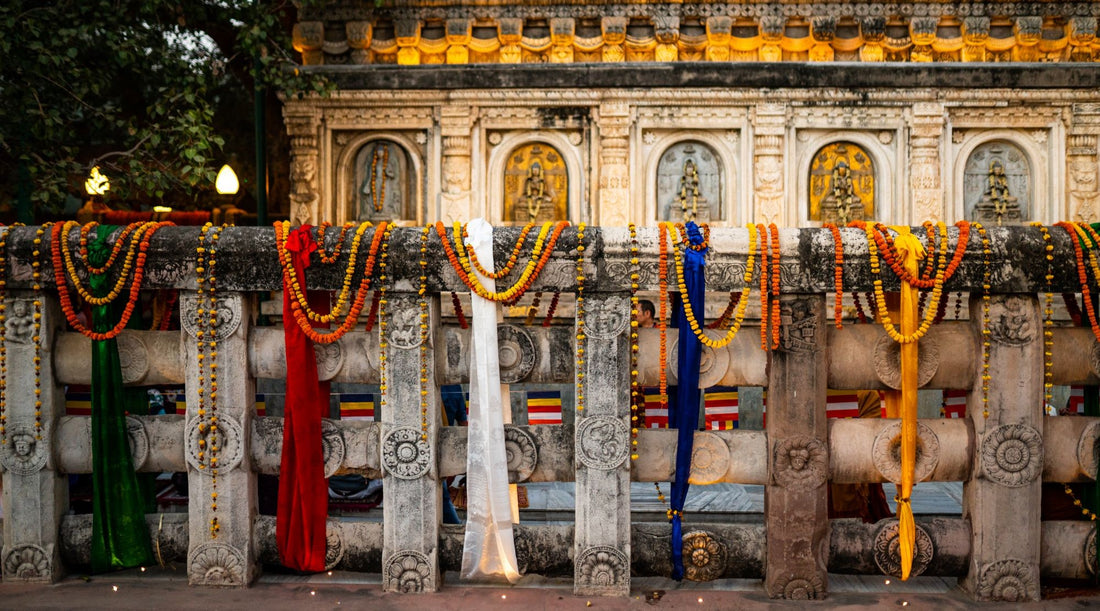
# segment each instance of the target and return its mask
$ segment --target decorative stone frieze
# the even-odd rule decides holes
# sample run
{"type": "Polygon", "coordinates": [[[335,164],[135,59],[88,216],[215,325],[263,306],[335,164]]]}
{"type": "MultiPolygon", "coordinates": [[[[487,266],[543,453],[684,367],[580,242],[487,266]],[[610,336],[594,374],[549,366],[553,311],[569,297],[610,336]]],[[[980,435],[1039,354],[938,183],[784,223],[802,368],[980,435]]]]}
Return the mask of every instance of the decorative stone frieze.
{"type": "Polygon", "coordinates": [[[211,445],[209,440],[216,435],[219,450],[217,456],[217,467],[219,475],[224,475],[240,466],[243,456],[244,441],[241,426],[231,417],[219,417],[217,425],[210,425],[205,432],[200,432],[198,418],[189,420],[186,426],[187,435],[186,456],[188,464],[200,474],[208,477],[212,474],[211,453],[201,451],[202,447],[211,445]],[[199,458],[201,452],[203,459],[199,458]]]}
{"type": "Polygon", "coordinates": [[[630,440],[628,427],[618,418],[597,416],[580,419],[577,424],[576,443],[577,458],[583,464],[591,469],[610,470],[623,464],[629,454],[630,440]]]}
{"type": "Polygon", "coordinates": [[[826,446],[819,440],[805,436],[798,436],[780,440],[775,446],[773,474],[776,483],[787,488],[813,488],[824,483],[827,475],[828,462],[826,446]]]}
{"type": "Polygon", "coordinates": [[[788,600],[816,600],[824,598],[826,592],[824,579],[817,575],[804,576],[790,575],[776,580],[776,587],[767,589],[770,597],[788,600]]]}
{"type": "Polygon", "coordinates": [[[988,564],[982,569],[979,581],[978,594],[981,600],[1004,602],[1018,602],[1037,601],[1040,597],[1038,577],[1038,567],[1017,559],[1007,559],[988,564]]]}
{"type": "Polygon", "coordinates": [[[227,586],[238,587],[246,585],[246,565],[244,557],[241,551],[230,545],[223,543],[211,541],[192,547],[187,561],[189,580],[192,585],[221,586],[227,586]]]}
{"type": "Polygon", "coordinates": [[[982,471],[988,479],[1008,487],[1018,487],[1026,485],[1036,480],[1042,471],[1043,459],[1043,443],[1041,433],[1032,427],[1020,424],[997,426],[983,438],[981,446],[981,459],[982,471]]]}
{"type": "Polygon", "coordinates": [[[5,545],[2,553],[3,559],[3,576],[5,581],[44,582],[49,582],[53,580],[53,544],[45,547],[35,544],[18,544],[14,545],[5,545]]]}
{"type": "Polygon", "coordinates": [[[417,593],[435,590],[432,586],[433,578],[433,570],[429,558],[423,553],[413,550],[402,550],[390,556],[385,565],[383,571],[384,586],[387,591],[406,593],[417,593]]]}
{"type": "Polygon", "coordinates": [[[578,556],[576,562],[576,587],[593,594],[620,595],[623,589],[629,589],[630,577],[630,561],[624,553],[611,546],[595,546],[584,549],[578,556]]]}
{"type": "Polygon", "coordinates": [[[421,431],[410,427],[404,427],[393,430],[382,439],[382,464],[386,472],[400,479],[410,480],[420,478],[428,472],[432,462],[432,448],[421,439],[421,431]]]}

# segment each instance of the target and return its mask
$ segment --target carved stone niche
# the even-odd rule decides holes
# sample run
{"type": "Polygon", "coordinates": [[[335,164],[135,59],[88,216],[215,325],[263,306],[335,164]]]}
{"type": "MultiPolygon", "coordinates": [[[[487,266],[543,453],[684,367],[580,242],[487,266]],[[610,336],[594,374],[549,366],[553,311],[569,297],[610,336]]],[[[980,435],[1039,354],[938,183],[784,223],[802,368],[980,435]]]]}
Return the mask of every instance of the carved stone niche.
{"type": "Polygon", "coordinates": [[[662,153],[657,168],[656,189],[658,220],[684,222],[691,220],[698,222],[709,222],[725,220],[725,211],[723,207],[725,182],[723,161],[714,149],[701,141],[687,140],[672,144],[662,153]]]}
{"type": "Polygon", "coordinates": [[[980,145],[969,155],[964,172],[963,194],[967,219],[988,224],[1021,224],[1031,217],[1031,193],[1032,187],[1031,170],[1026,154],[1018,147],[1009,141],[997,140],[980,145]]]}
{"type": "MultiPolygon", "coordinates": [[[[357,144],[347,142],[349,163],[344,167],[345,183],[342,193],[349,219],[359,221],[404,220],[417,218],[417,186],[420,182],[419,172],[406,142],[400,142],[394,138],[381,137],[358,143],[353,155],[351,148],[357,144]]],[[[338,134],[336,142],[341,142],[338,134]]]]}

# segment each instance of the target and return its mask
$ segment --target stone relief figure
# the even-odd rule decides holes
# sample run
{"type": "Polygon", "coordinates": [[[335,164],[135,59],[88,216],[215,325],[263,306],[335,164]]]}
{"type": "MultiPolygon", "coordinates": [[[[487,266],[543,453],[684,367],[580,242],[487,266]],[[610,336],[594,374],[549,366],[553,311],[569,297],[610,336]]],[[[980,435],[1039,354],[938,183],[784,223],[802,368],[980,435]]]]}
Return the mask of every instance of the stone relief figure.
{"type": "Polygon", "coordinates": [[[873,164],[868,154],[856,144],[849,142],[840,142],[825,146],[816,154],[811,164],[809,187],[810,219],[825,222],[832,222],[842,226],[853,220],[866,220],[874,217],[874,173],[873,164]]]}
{"type": "Polygon", "coordinates": [[[1017,224],[1028,221],[1031,183],[1029,165],[1023,152],[1013,144],[1003,141],[994,141],[979,146],[971,154],[965,166],[963,191],[967,219],[993,224],[1017,224]]]}
{"type": "Polygon", "coordinates": [[[364,146],[357,155],[355,166],[355,218],[360,221],[369,220],[408,219],[414,216],[407,205],[410,199],[410,180],[408,155],[402,146],[392,140],[375,140],[364,146]]]}
{"type": "Polygon", "coordinates": [[[13,300],[10,307],[11,311],[7,318],[5,326],[5,340],[16,343],[31,343],[34,333],[33,328],[34,324],[31,302],[26,300],[13,300]]]}
{"type": "Polygon", "coordinates": [[[521,223],[531,222],[542,223],[568,219],[568,172],[560,152],[548,144],[539,142],[520,146],[512,152],[506,163],[504,181],[504,220],[521,223]]]}
{"type": "Polygon", "coordinates": [[[710,222],[724,219],[724,212],[718,204],[721,200],[722,188],[721,173],[718,155],[708,146],[696,140],[676,143],[664,151],[658,163],[657,176],[657,195],[658,220],[710,222]]]}
{"type": "Polygon", "coordinates": [[[27,433],[17,433],[12,438],[14,452],[17,457],[24,460],[28,459],[34,452],[36,443],[34,435],[27,433]]]}

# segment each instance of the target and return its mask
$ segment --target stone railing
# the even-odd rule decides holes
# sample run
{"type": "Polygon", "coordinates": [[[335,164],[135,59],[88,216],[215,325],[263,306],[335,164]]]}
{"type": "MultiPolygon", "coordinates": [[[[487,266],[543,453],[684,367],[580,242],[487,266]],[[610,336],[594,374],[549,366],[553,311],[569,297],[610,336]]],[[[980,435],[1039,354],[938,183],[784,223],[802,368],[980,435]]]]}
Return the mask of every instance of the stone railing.
{"type": "MultiPolygon", "coordinates": [[[[767,498],[761,523],[705,523],[686,516],[683,546],[707,553],[685,554],[689,579],[761,578],[773,598],[821,598],[828,590],[827,571],[872,574],[897,572],[896,519],[872,524],[827,518],[827,483],[896,481],[900,465],[892,446],[900,424],[892,420],[825,420],[826,390],[891,388],[898,383],[898,352],[876,325],[833,326],[827,293],[833,289],[834,249],[828,230],[781,230],[781,339],[778,351],[762,351],[757,333],[744,333],[724,349],[704,353],[700,383],[767,387],[767,430],[699,431],[692,482],[762,484],[767,498]]],[[[982,316],[939,324],[919,343],[923,388],[970,389],[966,419],[921,419],[918,481],[964,481],[963,516],[918,519],[915,574],[955,576],[976,599],[1038,599],[1040,577],[1087,578],[1096,571],[1096,534],[1089,521],[1041,521],[1040,483],[1095,480],[1100,419],[1044,416],[1042,292],[1046,292],[1044,244],[1037,228],[990,228],[992,285],[989,313],[989,414],[982,412],[982,316]]],[[[223,443],[219,488],[221,536],[210,539],[209,478],[198,468],[195,264],[198,228],[169,228],[157,233],[150,246],[145,288],[179,288],[183,331],[125,332],[119,342],[125,382],[136,385],[184,383],[188,392],[186,416],[129,417],[132,452],[139,472],[187,471],[190,493],[188,514],[148,515],[149,529],[163,560],[184,560],[194,585],[248,585],[266,563],[277,563],[273,519],[257,515],[257,476],[278,473],[282,419],[254,416],[255,379],[285,377],[282,330],[253,325],[257,293],[282,289],[271,228],[228,228],[221,236],[218,268],[219,426],[223,443]]],[[[631,522],[629,481],[670,481],[674,464],[675,432],[641,430],[639,460],[630,461],[629,289],[630,241],[625,227],[586,231],[586,335],[587,409],[557,426],[506,425],[512,482],[573,481],[577,492],[574,524],[517,524],[515,537],[520,566],[528,573],[573,574],[576,594],[628,595],[631,575],[669,574],[669,524],[631,522]]],[[[419,230],[395,229],[391,240],[386,400],[379,422],[325,420],[323,430],[326,474],[354,472],[384,479],[385,498],[382,523],[329,518],[327,564],[333,568],[380,573],[386,590],[431,591],[441,589],[443,571],[457,569],[461,558],[463,527],[441,526],[440,479],[465,471],[466,430],[428,421],[426,442],[420,441],[419,334],[401,311],[418,311],[419,230]]],[[[46,290],[42,311],[42,441],[3,446],[3,579],[54,582],[69,568],[89,563],[91,516],[68,516],[67,474],[90,471],[90,418],[64,415],[63,384],[90,383],[89,339],[66,331],[54,291],[46,290]]],[[[573,329],[506,325],[501,336],[511,354],[501,378],[508,383],[574,383],[573,329]]],[[[429,387],[466,380],[468,332],[440,324],[439,292],[464,289],[433,235],[429,245],[429,387]]],[[[33,344],[24,332],[31,308],[10,303],[6,325],[8,435],[34,425],[33,344]]],[[[380,352],[377,328],[354,332],[317,354],[321,379],[378,384],[380,352]]],[[[1059,326],[1053,330],[1052,372],[1055,385],[1100,383],[1100,347],[1088,329],[1059,326]]],[[[744,229],[714,229],[707,269],[709,291],[739,289],[749,241],[744,229]]],[[[37,299],[30,287],[33,228],[14,228],[8,238],[11,266],[10,301],[37,299]]],[[[565,231],[533,289],[575,290],[576,232],[565,231]]],[[[845,228],[845,290],[869,291],[872,283],[863,233],[845,228]]],[[[968,252],[947,290],[974,291],[971,312],[981,312],[982,254],[974,231],[968,252]]],[[[1052,291],[1079,291],[1071,244],[1065,232],[1055,228],[1052,291]]],[[[658,290],[656,228],[638,230],[641,291],[658,290]]],[[[643,384],[654,384],[659,372],[656,330],[641,330],[639,369],[643,384]]],[[[310,269],[311,287],[336,289],[342,271],[335,265],[310,269]]],[[[519,228],[502,228],[496,233],[496,256],[505,258],[519,228]]]]}

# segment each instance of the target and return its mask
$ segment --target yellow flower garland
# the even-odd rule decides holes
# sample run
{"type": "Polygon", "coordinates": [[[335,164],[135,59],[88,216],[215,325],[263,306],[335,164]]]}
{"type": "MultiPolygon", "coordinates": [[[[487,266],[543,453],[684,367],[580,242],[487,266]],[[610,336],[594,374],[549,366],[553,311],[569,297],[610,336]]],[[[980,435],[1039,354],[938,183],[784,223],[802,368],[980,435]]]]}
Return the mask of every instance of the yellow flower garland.
{"type": "MultiPolygon", "coordinates": [[[[877,311],[881,324],[891,339],[900,344],[906,344],[915,342],[922,338],[934,323],[938,309],[947,268],[947,247],[940,249],[931,297],[924,317],[919,328],[914,333],[906,335],[899,332],[891,320],[886,304],[882,286],[881,273],[877,248],[875,243],[872,224],[868,223],[865,228],[872,274],[876,277],[874,281],[874,295],[877,311]]],[[[941,221],[938,225],[943,243],[947,245],[947,227],[941,221]]]]}
{"type": "Polygon", "coordinates": [[[476,274],[472,272],[471,264],[462,241],[462,227],[460,223],[456,222],[453,227],[453,239],[461,270],[465,272],[464,279],[469,287],[477,294],[483,298],[494,302],[509,301],[526,291],[534,279],[534,275],[540,267],[539,262],[547,237],[553,224],[548,222],[542,225],[529,260],[519,278],[513,285],[503,291],[489,291],[481,283],[476,274]]]}
{"type": "MultiPolygon", "coordinates": [[[[286,249],[285,244],[289,231],[290,221],[281,221],[281,227],[276,227],[276,247],[280,262],[290,282],[292,296],[303,312],[310,321],[323,324],[331,323],[347,312],[351,299],[351,286],[356,266],[359,249],[363,235],[366,229],[373,225],[369,222],[360,223],[354,234],[348,261],[341,287],[337,296],[336,301],[329,314],[319,314],[309,307],[308,299],[298,281],[293,264],[293,257],[286,249]]],[[[363,278],[360,282],[366,282],[370,278],[363,278]]]]}

